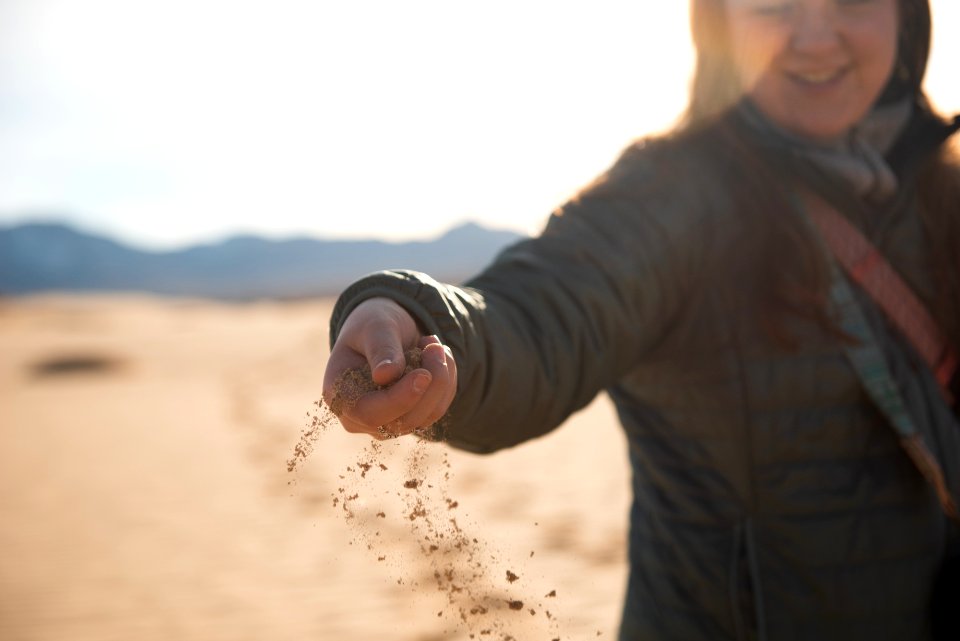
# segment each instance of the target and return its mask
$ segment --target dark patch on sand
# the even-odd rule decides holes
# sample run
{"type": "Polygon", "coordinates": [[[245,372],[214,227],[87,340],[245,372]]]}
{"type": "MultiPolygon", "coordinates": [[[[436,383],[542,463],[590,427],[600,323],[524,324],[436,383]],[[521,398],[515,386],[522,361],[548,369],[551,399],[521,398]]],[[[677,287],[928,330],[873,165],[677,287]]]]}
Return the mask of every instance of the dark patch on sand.
{"type": "Polygon", "coordinates": [[[115,356],[95,353],[74,353],[72,354],[60,354],[40,359],[29,364],[27,368],[31,377],[39,379],[68,376],[91,375],[102,375],[115,373],[125,365],[125,361],[115,356]]]}

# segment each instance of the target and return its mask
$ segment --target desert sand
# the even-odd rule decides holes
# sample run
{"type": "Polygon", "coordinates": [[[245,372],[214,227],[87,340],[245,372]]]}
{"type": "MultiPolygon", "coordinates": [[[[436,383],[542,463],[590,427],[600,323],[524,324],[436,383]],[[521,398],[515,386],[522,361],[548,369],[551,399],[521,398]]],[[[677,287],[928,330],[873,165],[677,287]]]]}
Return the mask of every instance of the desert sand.
{"type": "Polygon", "coordinates": [[[327,350],[330,300],[236,304],[131,296],[56,296],[0,299],[0,619],[0,638],[6,641],[103,640],[373,640],[425,641],[514,638],[520,641],[614,638],[626,576],[625,545],[629,490],[625,445],[608,398],[602,396],[551,435],[484,458],[409,438],[388,442],[372,453],[370,440],[332,428],[321,433],[311,454],[289,474],[286,464],[318,400],[327,350]],[[483,562],[484,576],[471,581],[476,592],[525,603],[522,611],[503,607],[464,623],[433,577],[438,561],[454,568],[465,559],[426,554],[421,546],[423,519],[410,519],[399,501],[410,499],[403,484],[415,475],[456,504],[421,495],[435,523],[449,510],[483,562]],[[384,464],[361,476],[356,462],[373,458],[384,464]],[[341,499],[353,496],[350,519],[341,499]]]}

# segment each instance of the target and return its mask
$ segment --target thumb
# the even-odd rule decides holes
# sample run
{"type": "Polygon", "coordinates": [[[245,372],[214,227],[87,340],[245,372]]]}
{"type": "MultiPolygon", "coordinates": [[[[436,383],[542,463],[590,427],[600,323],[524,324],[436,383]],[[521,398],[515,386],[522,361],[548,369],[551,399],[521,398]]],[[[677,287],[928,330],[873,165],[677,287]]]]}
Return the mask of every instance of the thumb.
{"type": "Polygon", "coordinates": [[[394,301],[384,298],[373,297],[359,304],[347,318],[341,331],[340,338],[345,339],[355,353],[363,358],[370,367],[372,378],[377,385],[383,386],[391,384],[402,376],[405,368],[404,346],[415,344],[418,334],[416,324],[411,315],[394,301]]]}
{"type": "Polygon", "coordinates": [[[370,367],[373,381],[378,385],[383,386],[391,384],[401,377],[406,366],[403,347],[398,332],[384,328],[381,330],[368,334],[364,347],[365,356],[370,367]]]}

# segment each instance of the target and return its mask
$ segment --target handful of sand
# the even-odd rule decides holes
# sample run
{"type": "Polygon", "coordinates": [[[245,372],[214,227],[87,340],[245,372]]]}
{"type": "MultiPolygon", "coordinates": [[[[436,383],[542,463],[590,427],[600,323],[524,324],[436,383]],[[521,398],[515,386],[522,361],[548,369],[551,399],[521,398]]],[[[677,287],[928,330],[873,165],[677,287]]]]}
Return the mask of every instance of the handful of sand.
{"type": "MultiPolygon", "coordinates": [[[[330,411],[337,416],[341,416],[344,410],[354,406],[362,396],[370,392],[382,390],[389,387],[376,384],[373,380],[370,365],[366,364],[361,368],[356,368],[345,371],[334,383],[334,395],[329,404],[330,411]]],[[[422,361],[422,349],[414,348],[405,353],[406,366],[403,375],[421,367],[422,361]]]]}
{"type": "MultiPolygon", "coordinates": [[[[450,465],[445,450],[439,465],[427,463],[430,457],[422,440],[438,440],[436,430],[415,433],[421,437],[408,457],[405,473],[399,483],[404,490],[383,494],[376,505],[368,499],[361,500],[360,495],[371,489],[368,473],[387,474],[382,443],[374,440],[368,444],[361,459],[346,467],[336,492],[331,494],[332,503],[359,532],[355,540],[374,552],[379,563],[392,562],[381,550],[379,522],[389,527],[387,513],[397,514],[413,536],[421,555],[420,564],[431,566],[435,589],[445,596],[447,607],[437,613],[438,618],[449,615],[453,621],[466,627],[470,638],[491,638],[500,641],[517,641],[510,630],[517,625],[526,630],[532,622],[522,624],[515,613],[526,613],[528,621],[542,615],[548,638],[558,640],[555,618],[539,598],[522,600],[511,594],[513,585],[522,582],[518,574],[509,569],[500,569],[505,580],[495,580],[490,570],[502,564],[498,555],[492,553],[476,538],[467,533],[454,514],[460,504],[449,496],[450,465]],[[382,508],[394,493],[402,505],[400,509],[382,508]]],[[[334,394],[328,406],[322,400],[314,402],[317,412],[308,415],[310,420],[286,465],[290,473],[309,455],[322,432],[337,422],[337,417],[356,404],[364,394],[387,388],[374,383],[369,365],[344,372],[334,384],[334,394]]],[[[422,366],[422,349],[407,351],[405,374],[422,366]]],[[[424,587],[417,581],[409,582],[410,572],[402,572],[397,584],[409,584],[413,588],[424,587]]],[[[394,436],[381,427],[381,435],[394,436]]],[[[553,590],[546,598],[556,597],[553,590]]]]}
{"type": "MultiPolygon", "coordinates": [[[[362,396],[368,393],[388,388],[374,383],[370,366],[366,364],[360,368],[351,368],[342,373],[334,383],[334,394],[328,405],[322,400],[313,402],[317,413],[307,415],[311,420],[301,435],[300,439],[294,449],[293,455],[287,462],[287,472],[293,472],[299,463],[305,459],[313,450],[315,442],[323,431],[335,423],[345,410],[354,406],[362,396]]],[[[406,365],[403,375],[422,366],[422,349],[413,347],[405,353],[406,365]]],[[[438,440],[434,430],[423,430],[414,433],[430,440],[438,440]]],[[[389,437],[394,436],[381,425],[380,431],[383,436],[389,437]]]]}

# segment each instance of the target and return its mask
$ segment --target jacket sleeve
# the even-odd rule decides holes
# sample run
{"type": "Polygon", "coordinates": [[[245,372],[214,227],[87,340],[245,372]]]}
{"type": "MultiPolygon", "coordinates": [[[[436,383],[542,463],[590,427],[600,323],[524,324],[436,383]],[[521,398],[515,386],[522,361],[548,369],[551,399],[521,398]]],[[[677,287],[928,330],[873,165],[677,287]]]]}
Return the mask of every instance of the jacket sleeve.
{"type": "MultiPolygon", "coordinates": [[[[458,363],[458,394],[442,424],[442,438],[456,447],[483,454],[544,434],[590,402],[598,392],[613,384],[659,342],[681,310],[700,268],[709,231],[697,220],[696,207],[682,201],[683,190],[646,189],[623,191],[606,187],[588,190],[553,214],[540,236],[520,242],[503,251],[489,267],[461,287],[438,283],[425,274],[401,270],[384,271],[365,277],[348,288],[338,300],[331,321],[331,342],[351,310],[361,301],[376,296],[390,297],[408,310],[427,333],[437,334],[452,350],[458,363]]],[[[630,180],[651,181],[654,176],[633,176],[630,180]]]]}

